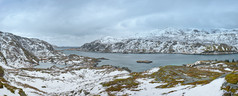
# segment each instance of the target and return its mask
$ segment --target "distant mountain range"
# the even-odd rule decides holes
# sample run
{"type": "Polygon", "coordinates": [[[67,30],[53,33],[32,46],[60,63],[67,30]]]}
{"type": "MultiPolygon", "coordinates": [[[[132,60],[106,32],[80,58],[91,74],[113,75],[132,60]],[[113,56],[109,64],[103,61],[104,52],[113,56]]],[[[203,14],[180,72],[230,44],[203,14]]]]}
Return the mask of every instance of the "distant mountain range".
{"type": "Polygon", "coordinates": [[[166,28],[168,29],[160,30],[153,30],[150,32],[141,36],[126,38],[121,38],[105,37],[83,45],[78,49],[82,51],[103,52],[127,53],[172,53],[193,54],[226,54],[237,53],[238,51],[237,46],[238,48],[238,29],[212,29],[208,30],[198,29],[184,29],[166,28]]]}

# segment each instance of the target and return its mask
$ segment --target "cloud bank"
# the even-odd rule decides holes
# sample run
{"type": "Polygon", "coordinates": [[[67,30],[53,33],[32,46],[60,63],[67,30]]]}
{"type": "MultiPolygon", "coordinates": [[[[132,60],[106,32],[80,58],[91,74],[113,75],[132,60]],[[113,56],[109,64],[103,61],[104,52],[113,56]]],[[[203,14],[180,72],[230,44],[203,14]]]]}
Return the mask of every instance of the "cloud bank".
{"type": "Polygon", "coordinates": [[[238,0],[166,0],[0,0],[0,31],[10,32],[18,35],[42,39],[59,46],[79,46],[83,44],[105,36],[112,36],[119,37],[131,35],[142,32],[147,32],[152,29],[172,27],[181,28],[237,28],[238,24],[238,0]]]}

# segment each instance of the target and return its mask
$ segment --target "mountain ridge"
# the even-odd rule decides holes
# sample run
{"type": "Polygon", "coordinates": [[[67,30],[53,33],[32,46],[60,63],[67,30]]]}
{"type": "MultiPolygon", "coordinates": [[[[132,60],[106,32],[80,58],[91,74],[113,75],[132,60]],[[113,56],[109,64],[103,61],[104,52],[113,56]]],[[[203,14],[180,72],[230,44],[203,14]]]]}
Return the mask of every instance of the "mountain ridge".
{"type": "Polygon", "coordinates": [[[193,54],[226,54],[237,53],[238,41],[238,30],[236,29],[214,29],[209,31],[201,29],[180,29],[166,28],[168,29],[160,30],[153,30],[146,35],[137,37],[123,38],[119,38],[107,37],[96,40],[89,43],[86,43],[79,48],[79,50],[84,51],[102,52],[123,53],[172,53],[193,54]]]}
{"type": "Polygon", "coordinates": [[[94,58],[85,57],[76,55],[70,55],[68,56],[59,51],[54,49],[54,46],[47,42],[39,39],[33,38],[28,38],[15,35],[11,33],[4,32],[0,32],[0,63],[5,64],[4,66],[6,67],[17,68],[26,68],[33,67],[42,63],[48,63],[64,65],[79,65],[83,67],[84,66],[95,66],[97,60],[94,58]]]}

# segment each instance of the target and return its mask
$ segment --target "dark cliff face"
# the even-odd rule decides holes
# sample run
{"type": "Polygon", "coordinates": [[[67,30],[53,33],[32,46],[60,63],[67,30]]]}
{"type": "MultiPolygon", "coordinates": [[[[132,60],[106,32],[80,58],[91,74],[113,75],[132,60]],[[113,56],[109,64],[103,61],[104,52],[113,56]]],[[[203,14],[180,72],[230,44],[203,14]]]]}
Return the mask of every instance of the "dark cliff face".
{"type": "Polygon", "coordinates": [[[33,39],[17,36],[13,34],[9,33],[0,32],[0,53],[1,51],[0,58],[1,56],[0,62],[4,62],[4,64],[5,64],[16,67],[19,66],[23,66],[31,64],[37,64],[41,58],[44,58],[49,56],[53,56],[58,54],[54,49],[52,45],[44,41],[37,39],[33,39]],[[20,65],[21,64],[23,65],[20,65]]]}

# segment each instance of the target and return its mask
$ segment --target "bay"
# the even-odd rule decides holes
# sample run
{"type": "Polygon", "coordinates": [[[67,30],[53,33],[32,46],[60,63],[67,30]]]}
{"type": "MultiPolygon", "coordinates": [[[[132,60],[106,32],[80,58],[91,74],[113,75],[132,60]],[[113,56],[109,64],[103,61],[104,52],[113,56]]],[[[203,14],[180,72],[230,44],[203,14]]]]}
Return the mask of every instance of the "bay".
{"type": "Polygon", "coordinates": [[[65,50],[62,52],[68,55],[71,54],[75,54],[77,55],[90,57],[99,58],[103,57],[108,59],[110,60],[102,60],[102,62],[99,62],[98,66],[106,65],[110,65],[122,67],[127,67],[134,72],[143,72],[143,71],[151,69],[155,67],[170,65],[177,65],[190,64],[200,60],[231,60],[229,61],[233,60],[231,59],[238,60],[238,54],[217,55],[194,55],[176,54],[131,54],[113,53],[107,53],[89,52],[85,52],[70,50],[65,50]],[[138,60],[147,60],[154,61],[151,63],[137,63],[138,60]]]}

